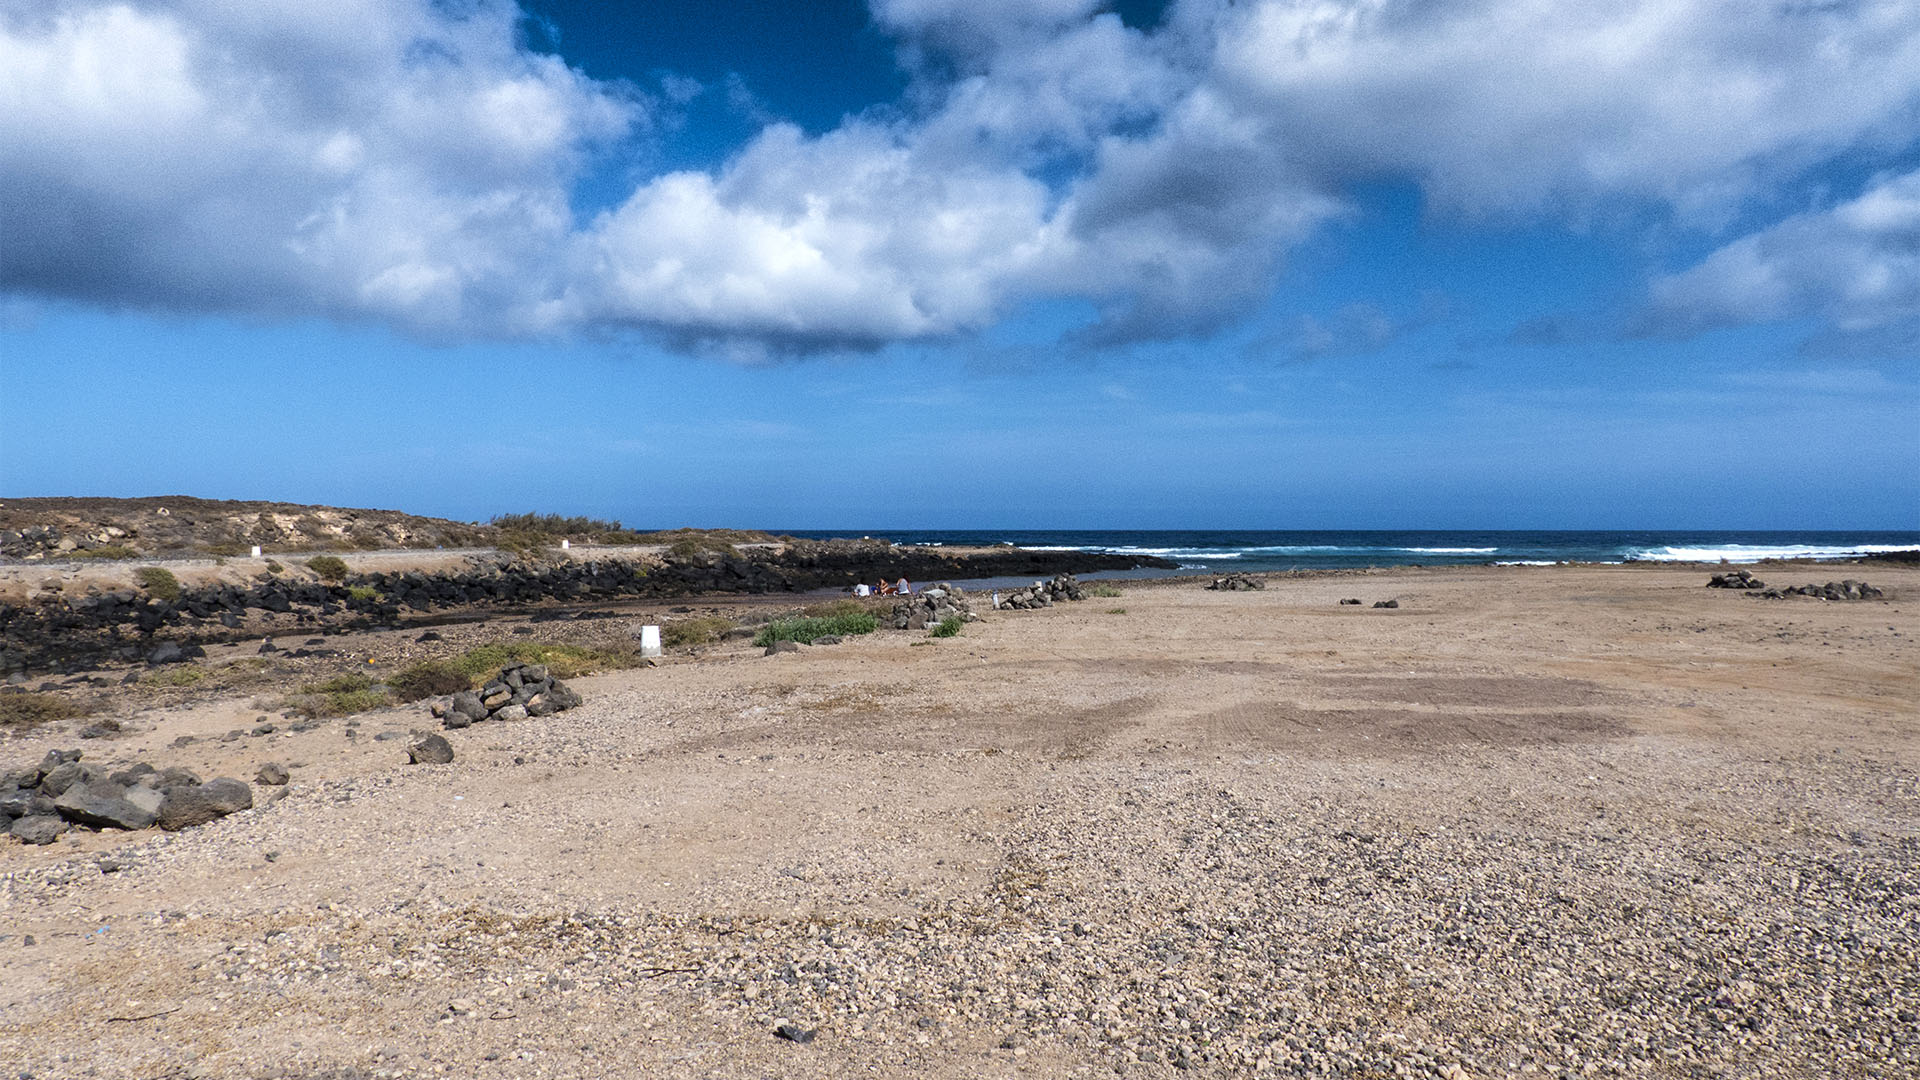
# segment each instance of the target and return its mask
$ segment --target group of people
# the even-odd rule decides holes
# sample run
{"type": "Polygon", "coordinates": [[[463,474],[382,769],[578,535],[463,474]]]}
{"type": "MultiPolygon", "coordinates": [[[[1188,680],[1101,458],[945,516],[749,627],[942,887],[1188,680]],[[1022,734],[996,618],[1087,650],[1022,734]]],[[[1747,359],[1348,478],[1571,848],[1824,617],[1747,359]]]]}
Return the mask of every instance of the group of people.
{"type": "Polygon", "coordinates": [[[868,594],[882,596],[909,595],[913,592],[909,580],[903,577],[896,583],[890,583],[882,580],[873,585],[862,587],[868,594]]]}

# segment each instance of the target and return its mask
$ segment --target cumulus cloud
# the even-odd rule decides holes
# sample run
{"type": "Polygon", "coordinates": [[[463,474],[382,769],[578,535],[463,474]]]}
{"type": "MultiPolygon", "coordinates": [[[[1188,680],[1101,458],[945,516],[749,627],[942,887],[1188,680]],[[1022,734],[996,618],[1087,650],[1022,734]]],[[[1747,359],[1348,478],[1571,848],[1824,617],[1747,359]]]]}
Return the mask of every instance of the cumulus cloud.
{"type": "Polygon", "coordinates": [[[1650,329],[1689,334],[1716,327],[1816,315],[1846,334],[1880,331],[1905,321],[1920,320],[1920,170],[1879,180],[1859,196],[1825,211],[1797,215],[1723,246],[1694,267],[1655,282],[1650,329]]]}
{"type": "MultiPolygon", "coordinates": [[[[1034,297],[1081,297],[1100,313],[1080,339],[1092,344],[1210,332],[1263,297],[1289,247],[1347,208],[1352,184],[1383,178],[1414,180],[1445,210],[1553,222],[1620,201],[1711,224],[1833,154],[1891,152],[1909,144],[1920,95],[1920,8],[1903,0],[1753,5],[1742,0],[1641,0],[1582,6],[1546,0],[1178,0],[1153,32],[1130,29],[1096,0],[871,0],[876,25],[895,36],[915,87],[898,107],[814,136],[773,120],[720,168],[647,177],[618,205],[585,221],[571,211],[570,190],[595,154],[633,152],[652,119],[647,102],[523,47],[518,9],[506,1],[349,0],[319,5],[290,0],[0,0],[0,290],[119,304],[380,319],[429,334],[533,334],[632,326],[696,343],[806,349],[932,338],[978,330],[1034,297]]],[[[1728,319],[1796,304],[1841,321],[1870,322],[1906,305],[1890,229],[1850,223],[1838,212],[1786,221],[1664,287],[1676,297],[1691,288],[1728,319]],[[1873,232],[1887,281],[1839,284],[1841,249],[1873,232]]]]}
{"type": "Polygon", "coordinates": [[[336,0],[326,3],[179,0],[169,3],[11,3],[0,9],[0,244],[0,288],[77,297],[114,305],[383,318],[435,332],[525,332],[547,327],[570,232],[568,188],[592,148],[619,140],[644,119],[638,103],[516,43],[517,8],[483,0],[454,13],[424,0],[336,0]]]}

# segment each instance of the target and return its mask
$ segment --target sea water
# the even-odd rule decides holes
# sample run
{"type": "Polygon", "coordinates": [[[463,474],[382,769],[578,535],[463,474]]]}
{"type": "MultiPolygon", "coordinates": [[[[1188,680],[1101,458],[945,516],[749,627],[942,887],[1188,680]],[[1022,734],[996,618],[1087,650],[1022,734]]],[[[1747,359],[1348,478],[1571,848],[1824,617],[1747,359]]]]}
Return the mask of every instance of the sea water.
{"type": "Polygon", "coordinates": [[[906,530],[864,529],[841,531],[793,530],[792,535],[815,538],[872,536],[903,544],[982,546],[1007,543],[1032,549],[1154,555],[1176,562],[1187,573],[1423,565],[1550,565],[1565,562],[1598,563],[1659,562],[1752,563],[1767,559],[1842,559],[1889,552],[1920,550],[1920,531],[1458,531],[1450,530],[1328,531],[906,530]]]}

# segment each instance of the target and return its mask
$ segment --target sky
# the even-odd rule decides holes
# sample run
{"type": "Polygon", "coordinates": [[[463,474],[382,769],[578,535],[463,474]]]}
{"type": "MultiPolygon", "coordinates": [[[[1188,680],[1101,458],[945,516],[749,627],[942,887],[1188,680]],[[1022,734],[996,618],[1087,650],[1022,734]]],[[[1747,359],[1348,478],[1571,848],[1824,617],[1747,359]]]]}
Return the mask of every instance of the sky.
{"type": "Polygon", "coordinates": [[[382,507],[473,521],[524,510],[617,518],[635,527],[906,528],[1920,528],[1920,5],[1908,0],[1238,0],[892,0],[608,3],[481,0],[0,0],[0,496],[177,494],[382,507]]]}

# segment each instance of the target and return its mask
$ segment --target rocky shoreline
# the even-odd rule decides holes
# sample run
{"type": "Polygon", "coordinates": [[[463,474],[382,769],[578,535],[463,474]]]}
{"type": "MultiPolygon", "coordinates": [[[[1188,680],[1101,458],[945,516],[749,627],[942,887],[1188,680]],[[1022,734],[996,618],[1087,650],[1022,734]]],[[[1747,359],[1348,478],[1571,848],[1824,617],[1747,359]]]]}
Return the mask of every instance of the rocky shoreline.
{"type": "Polygon", "coordinates": [[[1010,547],[965,550],[900,546],[873,540],[833,540],[735,548],[725,545],[586,557],[558,551],[531,558],[492,554],[467,558],[465,568],[376,570],[325,580],[303,563],[241,581],[181,582],[176,590],[93,582],[71,591],[58,580],[46,580],[37,592],[0,605],[0,676],[111,662],[164,662],[191,657],[193,648],[294,628],[310,633],[405,624],[451,613],[521,611],[531,608],[715,595],[795,594],[900,578],[921,581],[1009,576],[1045,578],[1061,573],[1176,566],[1158,557],[1071,551],[1035,551],[1010,547]]]}

